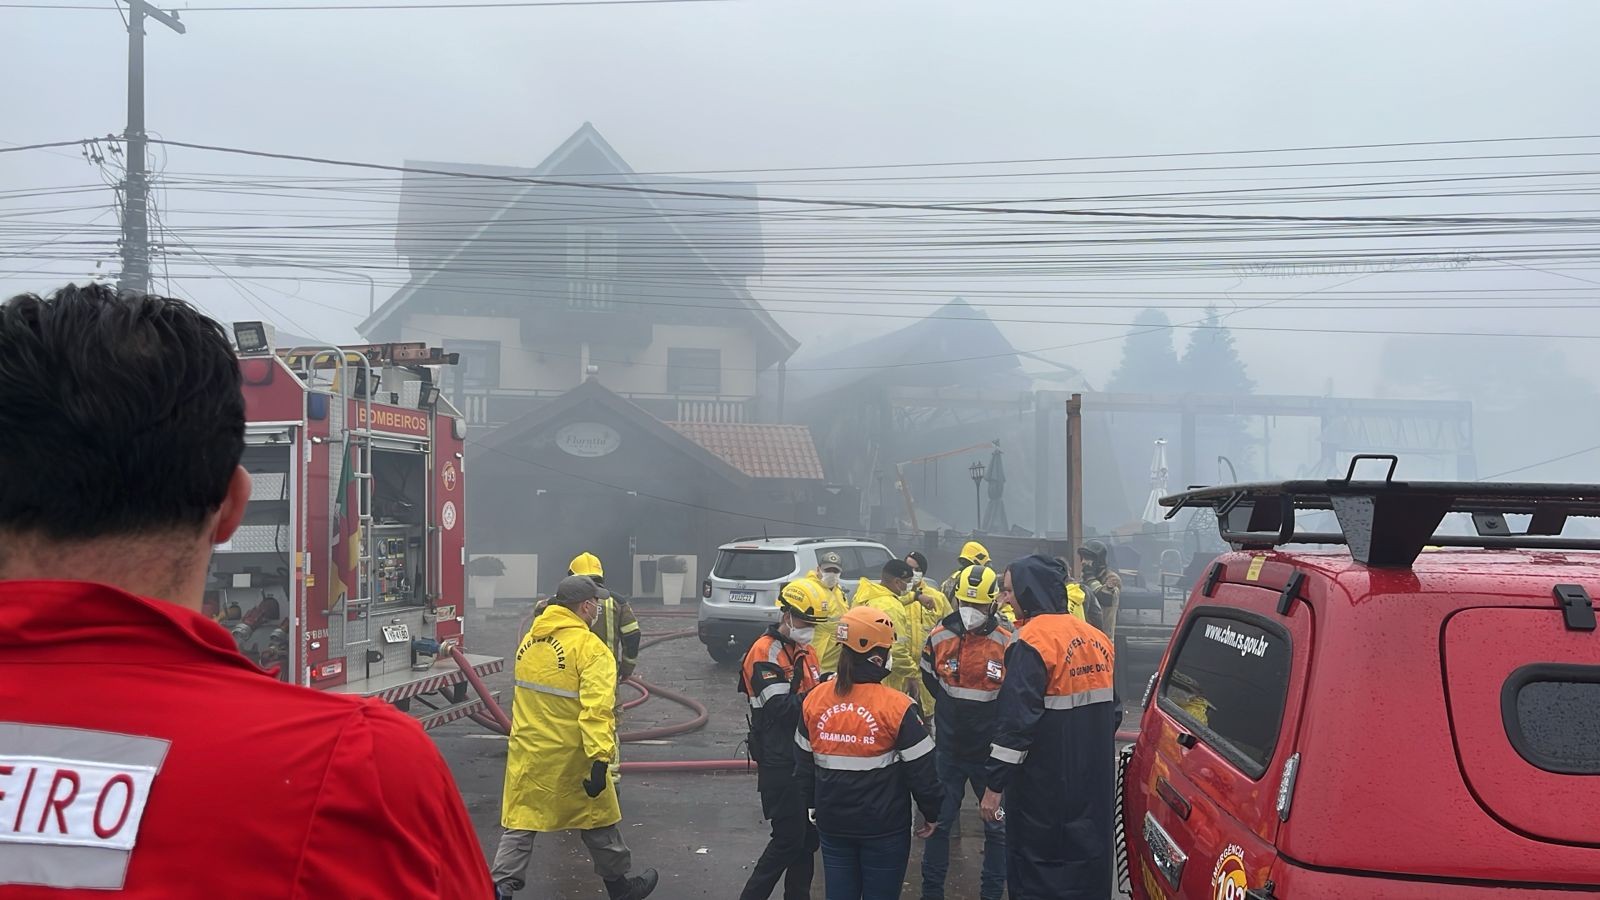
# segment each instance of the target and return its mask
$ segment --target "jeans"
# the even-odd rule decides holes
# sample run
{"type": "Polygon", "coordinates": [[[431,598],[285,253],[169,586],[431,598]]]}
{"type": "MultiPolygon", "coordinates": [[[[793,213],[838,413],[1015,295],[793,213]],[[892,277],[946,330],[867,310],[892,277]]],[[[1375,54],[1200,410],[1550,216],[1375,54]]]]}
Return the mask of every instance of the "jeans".
{"type": "Polygon", "coordinates": [[[820,841],[825,877],[825,900],[899,900],[909,859],[911,834],[908,822],[906,829],[889,834],[865,838],[820,834],[820,841]]]}
{"type": "MultiPolygon", "coordinates": [[[[943,900],[945,879],[948,871],[950,836],[958,822],[966,788],[970,784],[975,795],[980,801],[985,789],[986,761],[960,761],[945,749],[936,751],[936,763],[944,797],[937,829],[925,842],[922,860],[922,900],[943,900]]],[[[1004,824],[984,822],[984,842],[980,900],[1002,900],[1006,878],[1006,838],[1004,824]]]]}
{"type": "Polygon", "coordinates": [[[760,771],[758,784],[764,816],[771,821],[771,838],[740,894],[740,900],[768,900],[780,879],[784,882],[783,900],[810,900],[818,839],[816,829],[809,821],[807,812],[791,770],[770,773],[765,768],[760,771]]]}

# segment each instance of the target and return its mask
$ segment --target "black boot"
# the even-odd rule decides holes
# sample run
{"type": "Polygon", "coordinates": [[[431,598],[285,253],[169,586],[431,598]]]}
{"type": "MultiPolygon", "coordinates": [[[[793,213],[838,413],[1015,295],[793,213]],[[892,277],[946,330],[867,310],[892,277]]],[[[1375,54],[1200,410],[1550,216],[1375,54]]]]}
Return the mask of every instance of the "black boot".
{"type": "Polygon", "coordinates": [[[646,868],[641,875],[604,882],[611,900],[643,900],[653,892],[658,882],[658,873],[652,868],[646,868]]]}
{"type": "Polygon", "coordinates": [[[496,889],[495,900],[511,900],[514,896],[516,889],[511,881],[501,881],[495,885],[496,889]]]}

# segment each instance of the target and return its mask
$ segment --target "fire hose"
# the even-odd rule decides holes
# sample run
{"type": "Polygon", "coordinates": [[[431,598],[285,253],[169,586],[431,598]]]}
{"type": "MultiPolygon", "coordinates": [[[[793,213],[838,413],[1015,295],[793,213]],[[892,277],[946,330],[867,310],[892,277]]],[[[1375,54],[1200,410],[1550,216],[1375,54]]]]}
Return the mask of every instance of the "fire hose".
{"type": "MultiPolygon", "coordinates": [[[[685,721],[619,734],[618,741],[625,742],[658,740],[692,732],[704,727],[710,715],[703,704],[689,696],[645,681],[635,676],[622,681],[641,695],[620,705],[622,709],[636,708],[655,695],[683,706],[695,714],[685,721]]],[[[746,758],[661,761],[634,761],[621,763],[622,772],[754,771],[756,766],[746,758]]],[[[483,703],[487,714],[475,712],[469,715],[472,720],[494,732],[509,735],[511,728],[510,720],[458,648],[452,648],[452,656],[483,703]]],[[[691,629],[661,635],[642,642],[640,650],[668,641],[694,636],[698,633],[691,629]]],[[[651,611],[655,616],[684,617],[695,614],[690,611],[651,611]]],[[[1116,741],[1131,741],[1137,738],[1137,731],[1117,731],[1116,741]]]]}

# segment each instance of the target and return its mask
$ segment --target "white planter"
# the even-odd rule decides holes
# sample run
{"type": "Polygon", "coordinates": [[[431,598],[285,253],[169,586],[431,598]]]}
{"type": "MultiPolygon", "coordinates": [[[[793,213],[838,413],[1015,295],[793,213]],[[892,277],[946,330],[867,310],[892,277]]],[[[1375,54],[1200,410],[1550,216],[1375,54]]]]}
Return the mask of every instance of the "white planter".
{"type": "Polygon", "coordinates": [[[677,605],[681,604],[686,577],[686,573],[661,573],[659,576],[662,592],[663,605],[677,605]]]}
{"type": "Polygon", "coordinates": [[[474,575],[469,577],[469,587],[476,609],[494,608],[499,576],[484,576],[474,575]]]}

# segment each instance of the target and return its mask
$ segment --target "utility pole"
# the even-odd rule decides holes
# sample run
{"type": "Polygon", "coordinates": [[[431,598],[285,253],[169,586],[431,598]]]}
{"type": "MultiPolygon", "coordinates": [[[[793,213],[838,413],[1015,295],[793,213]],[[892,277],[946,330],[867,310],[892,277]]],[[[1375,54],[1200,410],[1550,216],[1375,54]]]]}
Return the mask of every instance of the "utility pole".
{"type": "Polygon", "coordinates": [[[126,147],[126,168],[123,186],[123,203],[121,256],[122,266],[119,287],[124,290],[148,292],[151,269],[148,212],[149,179],[146,164],[146,143],[144,95],[144,22],[147,15],[180,34],[186,33],[186,28],[175,15],[157,9],[142,0],[126,0],[128,7],[128,65],[126,147]]]}

